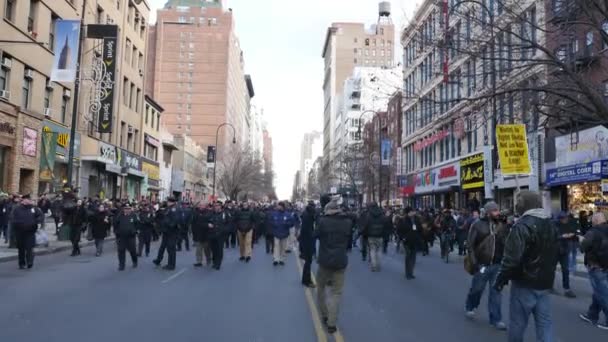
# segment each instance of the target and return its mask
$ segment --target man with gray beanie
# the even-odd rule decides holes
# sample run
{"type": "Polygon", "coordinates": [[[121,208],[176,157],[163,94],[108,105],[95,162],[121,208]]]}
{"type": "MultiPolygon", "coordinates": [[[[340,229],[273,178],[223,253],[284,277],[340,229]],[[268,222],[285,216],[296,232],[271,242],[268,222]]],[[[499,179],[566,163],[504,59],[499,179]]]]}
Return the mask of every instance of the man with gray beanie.
{"type": "Polygon", "coordinates": [[[345,271],[348,263],[347,250],[350,241],[352,221],[348,215],[344,213],[338,204],[336,198],[325,206],[324,213],[319,220],[318,228],[313,235],[319,239],[318,268],[316,280],[317,280],[317,300],[324,324],[326,325],[329,333],[335,333],[337,330],[336,326],[339,304],[343,288],[345,271]],[[326,290],[327,286],[331,288],[329,301],[326,298],[326,290]]]}
{"type": "Polygon", "coordinates": [[[510,319],[508,333],[508,342],[523,342],[530,313],[534,315],[537,341],[554,341],[550,304],[550,290],[553,285],[559,250],[558,229],[550,219],[549,215],[543,210],[541,196],[537,193],[526,190],[522,190],[518,195],[515,209],[520,218],[512,228],[506,240],[503,261],[494,287],[499,292],[511,280],[510,303],[510,319]]]}
{"type": "Polygon", "coordinates": [[[499,330],[506,330],[506,325],[502,320],[501,304],[502,300],[501,293],[492,288],[498,274],[503,256],[505,242],[508,232],[506,227],[500,220],[500,214],[499,207],[495,202],[491,201],[484,206],[485,211],[485,215],[474,223],[470,228],[468,238],[469,246],[468,257],[473,268],[473,277],[470,289],[465,303],[466,316],[472,319],[475,315],[475,310],[479,305],[486,286],[489,286],[488,304],[489,320],[491,324],[499,330]]]}

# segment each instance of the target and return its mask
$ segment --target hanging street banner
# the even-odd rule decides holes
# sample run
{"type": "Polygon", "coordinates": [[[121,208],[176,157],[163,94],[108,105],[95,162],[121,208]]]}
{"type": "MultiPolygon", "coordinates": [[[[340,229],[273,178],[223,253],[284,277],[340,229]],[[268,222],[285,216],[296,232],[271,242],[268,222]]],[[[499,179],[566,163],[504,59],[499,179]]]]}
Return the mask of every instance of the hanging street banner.
{"type": "Polygon", "coordinates": [[[57,20],[55,24],[54,57],[53,67],[51,71],[51,81],[71,83],[75,81],[77,68],[77,58],[79,46],[80,28],[80,20],[57,20]]]}
{"type": "Polygon", "coordinates": [[[529,155],[526,129],[524,124],[500,124],[496,126],[496,134],[500,167],[502,175],[527,175],[531,173],[531,165],[529,155]]]}
{"type": "Polygon", "coordinates": [[[102,61],[103,67],[102,80],[102,84],[100,88],[101,93],[100,100],[100,108],[98,116],[98,132],[103,133],[112,133],[112,124],[114,104],[115,83],[116,61],[116,55],[117,37],[109,37],[103,39],[103,44],[102,61]]]}
{"type": "Polygon", "coordinates": [[[382,141],[381,150],[381,154],[382,166],[388,166],[390,165],[391,147],[391,141],[388,139],[383,139],[382,141]]]}
{"type": "Polygon", "coordinates": [[[54,178],[54,169],[55,159],[58,137],[58,132],[42,132],[42,153],[40,165],[40,169],[39,176],[40,180],[52,181],[54,178]]]}

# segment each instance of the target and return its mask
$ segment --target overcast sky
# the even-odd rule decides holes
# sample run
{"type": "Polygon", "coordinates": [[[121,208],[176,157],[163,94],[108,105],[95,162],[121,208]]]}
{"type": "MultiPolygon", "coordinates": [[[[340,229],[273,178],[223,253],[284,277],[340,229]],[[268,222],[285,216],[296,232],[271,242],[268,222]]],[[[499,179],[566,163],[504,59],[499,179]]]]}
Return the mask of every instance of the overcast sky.
{"type": "MultiPolygon", "coordinates": [[[[277,193],[280,199],[290,199],[294,176],[299,167],[299,153],[300,143],[304,133],[314,130],[322,131],[323,113],[323,94],[322,90],[323,72],[322,48],[327,27],[333,22],[363,22],[369,25],[377,22],[378,12],[378,0],[228,0],[228,6],[233,9],[236,22],[236,30],[244,52],[246,73],[251,74],[255,92],[254,104],[259,108],[264,108],[265,116],[274,145],[274,157],[277,193]]],[[[392,0],[393,20],[397,29],[401,27],[407,18],[411,18],[414,8],[419,1],[405,0],[392,0]]],[[[153,12],[165,5],[166,0],[151,0],[153,12]]],[[[395,51],[396,58],[400,58],[402,51],[395,51]]]]}

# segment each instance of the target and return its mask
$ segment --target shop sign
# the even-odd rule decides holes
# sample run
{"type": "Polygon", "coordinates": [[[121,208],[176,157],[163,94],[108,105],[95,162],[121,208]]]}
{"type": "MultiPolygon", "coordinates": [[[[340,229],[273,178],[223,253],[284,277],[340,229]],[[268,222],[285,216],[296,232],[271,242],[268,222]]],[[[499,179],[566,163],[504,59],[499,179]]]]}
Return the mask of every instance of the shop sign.
{"type": "Polygon", "coordinates": [[[432,144],[445,138],[450,134],[448,130],[444,128],[444,130],[437,132],[430,136],[419,141],[414,144],[414,151],[417,152],[432,144]]]}
{"type": "Polygon", "coordinates": [[[436,190],[437,180],[437,170],[428,170],[416,175],[415,178],[416,189],[416,193],[423,193],[430,192],[436,190]]]}
{"type": "Polygon", "coordinates": [[[103,40],[102,59],[104,65],[102,77],[103,78],[101,95],[98,100],[96,108],[98,108],[98,132],[103,133],[112,133],[112,120],[114,112],[115,83],[116,63],[116,55],[117,37],[104,37],[103,40]]]}
{"type": "Polygon", "coordinates": [[[397,178],[398,183],[401,193],[402,196],[408,197],[414,194],[415,192],[415,186],[414,177],[413,175],[409,175],[407,176],[398,176],[398,180],[397,178]]]}
{"type": "Polygon", "coordinates": [[[575,133],[569,134],[555,138],[556,158],[556,166],[560,167],[573,165],[591,162],[595,160],[604,160],[608,159],[608,129],[601,125],[575,133]]]}
{"type": "Polygon", "coordinates": [[[146,161],[142,161],[142,170],[148,177],[148,181],[152,180],[159,181],[160,179],[160,170],[159,166],[152,163],[146,161]]]}
{"type": "Polygon", "coordinates": [[[154,146],[157,147],[160,145],[160,141],[157,139],[146,133],[145,134],[145,142],[149,143],[149,144],[154,146]]]}
{"type": "MultiPolygon", "coordinates": [[[[51,132],[56,133],[56,153],[61,157],[67,157],[69,149],[70,135],[69,129],[63,126],[54,123],[46,119],[43,123],[42,131],[50,133],[51,132]]],[[[75,147],[74,149],[76,158],[79,156],[79,133],[76,133],[75,147]]]]}
{"type": "Polygon", "coordinates": [[[458,163],[454,163],[439,168],[438,173],[438,187],[443,187],[456,186],[460,184],[460,168],[458,163]]]}
{"type": "Polygon", "coordinates": [[[7,122],[4,122],[0,123],[0,132],[2,133],[6,133],[12,135],[15,133],[15,126],[14,126],[7,122]]]}
{"type": "Polygon", "coordinates": [[[124,168],[140,171],[142,170],[142,166],[141,157],[134,154],[130,152],[124,150],[120,150],[121,154],[120,159],[119,157],[120,163],[120,165],[124,168]]]}
{"type": "Polygon", "coordinates": [[[37,141],[38,131],[32,128],[24,127],[23,134],[23,154],[27,156],[33,157],[37,157],[37,141]]]}
{"type": "Polygon", "coordinates": [[[480,153],[475,155],[465,158],[460,161],[460,173],[461,185],[462,189],[466,190],[471,189],[480,188],[484,187],[484,153],[480,153]]]}
{"type": "Polygon", "coordinates": [[[99,157],[100,161],[108,164],[112,164],[119,165],[120,163],[118,148],[116,146],[108,144],[103,142],[99,142],[99,157]]]}
{"type": "Polygon", "coordinates": [[[549,186],[553,186],[577,183],[591,181],[598,181],[608,176],[608,160],[604,160],[602,161],[598,161],[556,168],[547,170],[547,177],[546,184],[549,186]]]}
{"type": "Polygon", "coordinates": [[[40,159],[40,169],[39,176],[40,180],[49,181],[54,179],[54,167],[56,156],[56,151],[57,145],[56,141],[58,133],[54,132],[46,132],[46,131],[42,133],[42,155],[40,159]]]}
{"type": "Polygon", "coordinates": [[[526,127],[524,124],[500,124],[496,126],[496,135],[500,165],[502,175],[516,175],[531,174],[531,169],[527,140],[526,127]]]}

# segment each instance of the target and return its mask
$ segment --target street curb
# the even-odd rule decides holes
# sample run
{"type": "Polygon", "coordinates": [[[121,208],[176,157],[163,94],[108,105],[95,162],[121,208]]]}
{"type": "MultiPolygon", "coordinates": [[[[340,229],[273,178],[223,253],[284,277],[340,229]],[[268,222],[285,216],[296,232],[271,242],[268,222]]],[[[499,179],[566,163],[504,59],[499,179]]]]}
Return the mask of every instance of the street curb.
{"type": "MultiPolygon", "coordinates": [[[[34,249],[34,256],[41,256],[46,255],[53,254],[69,250],[73,247],[70,244],[65,246],[53,247],[42,249],[34,249]]],[[[10,255],[12,256],[0,257],[0,263],[4,263],[17,260],[19,255],[10,255]]],[[[93,241],[87,241],[80,244],[80,247],[86,247],[93,246],[95,242],[93,241]]],[[[110,237],[105,239],[105,241],[114,241],[116,237],[110,237]]]]}

